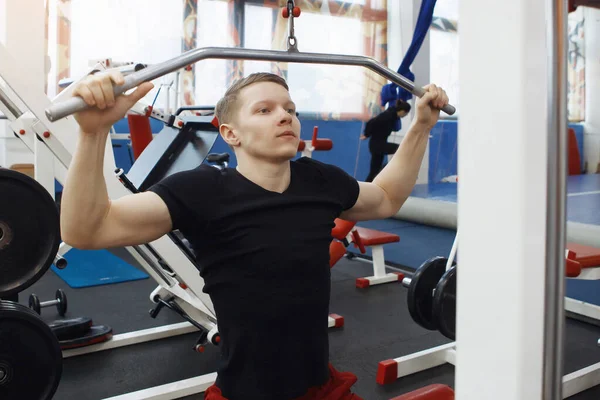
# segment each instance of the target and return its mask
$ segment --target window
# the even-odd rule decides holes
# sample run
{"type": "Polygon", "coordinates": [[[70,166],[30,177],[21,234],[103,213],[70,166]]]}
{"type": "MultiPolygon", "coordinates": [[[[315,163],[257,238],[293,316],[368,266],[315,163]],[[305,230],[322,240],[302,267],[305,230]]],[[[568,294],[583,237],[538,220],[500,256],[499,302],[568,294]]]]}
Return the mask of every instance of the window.
{"type": "MultiPolygon", "coordinates": [[[[432,25],[430,29],[430,82],[434,82],[445,89],[453,105],[457,108],[457,112],[454,117],[458,116],[459,104],[458,106],[459,92],[459,36],[457,31],[458,9],[458,0],[447,0],[436,3],[432,25]]],[[[447,118],[448,116],[442,113],[440,118],[447,118]]]]}
{"type": "Polygon", "coordinates": [[[580,7],[574,12],[569,14],[568,21],[568,82],[568,117],[570,122],[579,122],[585,120],[585,62],[586,64],[585,51],[584,20],[582,7],[580,7]]]}
{"type": "MultiPolygon", "coordinates": [[[[268,50],[272,49],[273,39],[273,30],[274,26],[273,19],[273,12],[278,13],[279,10],[261,6],[245,4],[245,14],[244,33],[244,47],[251,49],[259,49],[268,50]]],[[[243,62],[243,72],[245,77],[252,73],[259,72],[270,72],[272,62],[247,60],[243,62]]]]}
{"type": "MultiPolygon", "coordinates": [[[[365,68],[345,66],[289,63],[288,68],[288,81],[293,98],[301,112],[328,113],[361,113],[363,105],[365,68]]],[[[362,25],[359,19],[308,13],[304,13],[297,21],[295,27],[299,50],[306,52],[355,55],[363,55],[363,44],[362,25]]]]}
{"type": "MultiPolygon", "coordinates": [[[[197,47],[231,47],[231,42],[228,30],[228,4],[225,2],[204,0],[198,2],[197,31],[197,47]]],[[[206,59],[195,64],[195,104],[213,106],[223,96],[227,83],[227,60],[213,59],[206,59]]]]}
{"type": "MultiPolygon", "coordinates": [[[[117,62],[159,63],[180,56],[187,40],[193,40],[188,47],[231,47],[240,43],[246,48],[283,50],[287,48],[288,20],[281,17],[281,7],[273,7],[274,1],[252,0],[241,2],[229,0],[202,0],[183,2],[156,0],[108,0],[92,2],[85,0],[47,0],[49,9],[49,51],[52,61],[49,87],[55,92],[55,76],[77,79],[87,73],[96,60],[112,59],[117,62]],[[244,24],[239,26],[231,26],[239,22],[232,17],[231,12],[237,12],[240,6],[244,8],[244,24]],[[56,32],[63,32],[68,39],[62,45],[56,32]],[[184,11],[189,8],[198,10],[184,19],[184,11]],[[237,31],[243,36],[239,42],[234,38],[237,31]]],[[[368,106],[376,102],[379,83],[364,68],[310,64],[280,63],[276,65],[270,62],[208,59],[194,63],[194,74],[178,71],[159,78],[153,82],[155,87],[143,100],[159,108],[170,107],[172,112],[177,92],[178,104],[214,105],[223,94],[233,77],[260,71],[280,71],[287,79],[293,96],[303,113],[327,115],[332,118],[346,115],[365,116],[368,106]]],[[[295,20],[296,33],[301,52],[336,53],[371,56],[384,63],[387,16],[386,0],[356,0],[345,2],[299,3],[302,7],[302,17],[295,20]]]]}
{"type": "MultiPolygon", "coordinates": [[[[180,3],[173,3],[174,7],[166,7],[163,0],[132,0],[125,2],[118,0],[89,1],[85,0],[71,0],[71,31],[70,58],[71,78],[78,78],[87,73],[96,60],[111,59],[116,62],[137,62],[155,64],[177,56],[181,53],[182,12],[180,3]]],[[[156,97],[155,107],[163,107],[166,99],[163,87],[171,83],[174,76],[170,74],[153,82],[155,87],[143,100],[151,104],[156,97]]]]}

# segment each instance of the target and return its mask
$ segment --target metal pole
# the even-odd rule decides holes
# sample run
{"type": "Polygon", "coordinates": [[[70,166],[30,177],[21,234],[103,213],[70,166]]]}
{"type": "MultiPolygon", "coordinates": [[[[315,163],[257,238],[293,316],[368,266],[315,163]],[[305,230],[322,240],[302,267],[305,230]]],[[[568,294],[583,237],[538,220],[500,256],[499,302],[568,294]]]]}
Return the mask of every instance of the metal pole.
{"type": "MultiPolygon", "coordinates": [[[[125,77],[125,84],[114,88],[115,95],[119,95],[133,88],[146,81],[150,81],[204,59],[224,59],[257,60],[276,62],[288,62],[356,66],[361,66],[371,70],[393,82],[418,97],[423,97],[424,89],[415,86],[413,82],[369,57],[363,56],[342,55],[321,53],[307,53],[267,50],[260,50],[241,48],[230,48],[208,47],[204,48],[194,49],[184,53],[177,57],[159,64],[155,64],[125,77]]],[[[54,104],[45,110],[47,118],[52,122],[87,108],[86,104],[81,97],[73,97],[62,102],[54,104]]],[[[450,115],[455,114],[455,107],[447,105],[441,110],[450,115]]]]}
{"type": "Polygon", "coordinates": [[[10,113],[13,114],[14,118],[18,118],[23,114],[20,110],[18,106],[10,99],[2,89],[0,86],[0,102],[2,102],[10,113]]]}
{"type": "Polygon", "coordinates": [[[566,225],[565,218],[567,163],[567,17],[567,2],[563,0],[551,0],[547,2],[548,16],[547,33],[549,54],[548,59],[548,145],[547,204],[546,250],[545,323],[544,327],[543,400],[558,400],[562,398],[564,329],[565,319],[564,305],[565,285],[565,258],[564,254],[566,225]]]}

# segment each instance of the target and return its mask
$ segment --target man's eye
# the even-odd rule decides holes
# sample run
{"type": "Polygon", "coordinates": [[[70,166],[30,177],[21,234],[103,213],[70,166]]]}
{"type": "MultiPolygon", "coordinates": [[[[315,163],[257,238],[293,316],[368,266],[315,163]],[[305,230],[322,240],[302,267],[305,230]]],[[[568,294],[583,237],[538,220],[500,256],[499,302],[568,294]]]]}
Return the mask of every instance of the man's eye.
{"type": "Polygon", "coordinates": [[[270,111],[266,108],[263,108],[257,111],[262,114],[267,113],[270,111]]]}
{"type": "Polygon", "coordinates": [[[293,115],[296,114],[297,114],[295,110],[296,109],[288,109],[288,113],[293,115]]]}

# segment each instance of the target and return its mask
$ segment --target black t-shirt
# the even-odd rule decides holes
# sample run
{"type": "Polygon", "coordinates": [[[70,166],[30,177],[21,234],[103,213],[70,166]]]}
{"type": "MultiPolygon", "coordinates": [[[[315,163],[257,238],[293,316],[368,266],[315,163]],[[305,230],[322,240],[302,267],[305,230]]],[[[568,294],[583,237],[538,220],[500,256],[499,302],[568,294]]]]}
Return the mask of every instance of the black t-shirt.
{"type": "Polygon", "coordinates": [[[355,204],[360,190],[357,181],[339,168],[307,158],[291,161],[291,182],[287,190],[282,193],[268,191],[244,177],[235,169],[229,168],[222,171],[204,164],[192,170],[173,174],[149,189],[158,194],[167,204],[174,226],[185,235],[196,254],[198,268],[205,282],[204,291],[210,295],[216,312],[221,339],[220,346],[222,355],[216,383],[227,399],[284,400],[299,397],[310,387],[324,384],[328,379],[328,322],[330,290],[329,246],[335,218],[355,204]]]}
{"type": "Polygon", "coordinates": [[[390,107],[379,114],[367,122],[364,131],[364,135],[371,138],[371,140],[380,140],[387,141],[387,139],[395,128],[398,117],[396,109],[394,107],[390,107]]]}

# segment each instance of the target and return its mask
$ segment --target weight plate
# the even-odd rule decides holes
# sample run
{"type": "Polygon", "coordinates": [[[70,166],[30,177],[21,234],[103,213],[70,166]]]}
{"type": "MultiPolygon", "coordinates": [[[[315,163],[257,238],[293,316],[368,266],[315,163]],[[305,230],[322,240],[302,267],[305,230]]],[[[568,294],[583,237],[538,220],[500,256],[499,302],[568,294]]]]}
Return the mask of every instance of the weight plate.
{"type": "Polygon", "coordinates": [[[433,317],[437,324],[439,332],[451,340],[455,340],[456,314],[456,287],[457,271],[456,267],[453,267],[444,274],[436,287],[433,302],[433,317]]]}
{"type": "Polygon", "coordinates": [[[446,268],[447,258],[438,256],[425,261],[416,271],[411,279],[411,283],[408,290],[407,301],[410,314],[414,321],[425,329],[432,330],[437,330],[437,325],[432,314],[433,292],[440,279],[444,275],[446,268]]]}
{"type": "Polygon", "coordinates": [[[67,310],[67,306],[68,304],[66,295],[64,291],[60,289],[59,288],[56,292],[55,297],[58,302],[56,306],[58,312],[60,316],[64,316],[66,314],[67,310]]]}
{"type": "Polygon", "coordinates": [[[62,350],[66,350],[88,346],[105,342],[112,339],[113,335],[113,332],[111,327],[103,325],[97,325],[93,326],[82,335],[74,338],[62,340],[60,342],[60,346],[62,350]]]}
{"type": "Polygon", "coordinates": [[[0,298],[5,298],[22,291],[37,281],[48,269],[54,260],[60,243],[60,231],[58,207],[49,193],[38,182],[26,175],[15,171],[0,168],[0,273],[2,277],[0,284],[0,298]]]}
{"type": "Polygon", "coordinates": [[[92,319],[88,317],[79,317],[77,318],[54,321],[48,324],[50,328],[59,341],[71,339],[83,336],[92,327],[93,323],[92,319]]]}
{"type": "Polygon", "coordinates": [[[17,303],[6,301],[0,301],[0,399],[7,400],[22,400],[26,399],[45,400],[52,399],[58,387],[62,374],[62,353],[57,339],[48,326],[31,310],[24,306],[17,303]]]}

